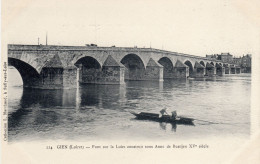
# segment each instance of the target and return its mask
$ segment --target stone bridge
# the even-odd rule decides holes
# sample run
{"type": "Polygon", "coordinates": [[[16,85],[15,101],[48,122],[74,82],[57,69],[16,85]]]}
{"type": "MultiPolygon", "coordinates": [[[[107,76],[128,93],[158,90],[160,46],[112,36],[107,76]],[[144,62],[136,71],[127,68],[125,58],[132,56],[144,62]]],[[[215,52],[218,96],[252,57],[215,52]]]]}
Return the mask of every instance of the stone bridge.
{"type": "Polygon", "coordinates": [[[10,44],[8,47],[8,64],[15,67],[21,75],[24,87],[40,88],[45,89],[74,88],[77,86],[77,82],[84,83],[107,84],[123,84],[125,80],[152,80],[163,81],[163,79],[184,78],[190,77],[197,78],[201,78],[205,76],[211,76],[240,73],[240,68],[236,66],[213,59],[180,53],[172,52],[150,48],[144,48],[108,47],[86,46],[71,46],[19,45],[10,44]]]}

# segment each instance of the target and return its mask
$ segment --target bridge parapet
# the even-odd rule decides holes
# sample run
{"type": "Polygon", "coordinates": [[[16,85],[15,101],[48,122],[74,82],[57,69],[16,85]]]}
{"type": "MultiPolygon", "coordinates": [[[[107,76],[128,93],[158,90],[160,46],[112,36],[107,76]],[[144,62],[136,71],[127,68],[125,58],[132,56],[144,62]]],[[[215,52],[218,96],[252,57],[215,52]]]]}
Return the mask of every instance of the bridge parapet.
{"type": "Polygon", "coordinates": [[[213,61],[217,62],[221,62],[222,61],[211,58],[202,57],[194,55],[187,54],[169,51],[152,48],[146,48],[126,47],[105,47],[85,46],[69,46],[49,45],[25,45],[13,44],[9,44],[8,47],[8,51],[112,51],[116,52],[120,51],[127,52],[137,52],[141,53],[143,52],[158,53],[176,56],[180,56],[184,57],[193,58],[201,60],[213,61]]]}
{"type": "Polygon", "coordinates": [[[152,52],[154,52],[166,54],[177,56],[179,56],[193,58],[201,60],[206,60],[210,61],[221,62],[221,61],[216,59],[203,57],[198,56],[194,55],[187,54],[175,52],[163,50],[151,48],[152,52]]]}

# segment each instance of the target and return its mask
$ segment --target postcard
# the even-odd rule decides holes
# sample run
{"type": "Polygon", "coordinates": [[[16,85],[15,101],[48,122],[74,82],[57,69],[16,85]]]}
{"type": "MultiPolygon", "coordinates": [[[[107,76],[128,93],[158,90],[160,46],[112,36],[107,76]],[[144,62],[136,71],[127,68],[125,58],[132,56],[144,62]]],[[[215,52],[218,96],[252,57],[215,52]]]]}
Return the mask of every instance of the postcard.
{"type": "Polygon", "coordinates": [[[214,1],[197,0],[191,1],[166,0],[138,1],[99,0],[95,1],[85,0],[44,0],[2,0],[1,65],[1,156],[2,164],[17,163],[124,163],[193,163],[205,164],[240,163],[260,163],[260,137],[259,132],[260,122],[259,89],[260,22],[259,1],[226,0],[214,1]]]}

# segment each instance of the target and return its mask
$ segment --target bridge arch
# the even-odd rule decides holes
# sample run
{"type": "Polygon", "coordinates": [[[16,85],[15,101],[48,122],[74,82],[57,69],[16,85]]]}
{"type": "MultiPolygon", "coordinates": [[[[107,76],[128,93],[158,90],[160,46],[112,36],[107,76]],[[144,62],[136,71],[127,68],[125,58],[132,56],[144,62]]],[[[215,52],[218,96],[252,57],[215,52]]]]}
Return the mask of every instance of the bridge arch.
{"type": "Polygon", "coordinates": [[[145,71],[145,67],[144,63],[140,57],[138,55],[134,54],[127,54],[122,58],[120,62],[126,67],[125,74],[125,79],[128,80],[142,80],[144,77],[145,71]]]}
{"type": "Polygon", "coordinates": [[[94,68],[96,69],[101,68],[101,64],[93,57],[89,56],[85,56],[80,58],[75,62],[75,63],[74,65],[78,67],[79,67],[80,63],[81,64],[87,68],[89,69],[90,68],[94,68]]]}
{"type": "Polygon", "coordinates": [[[203,66],[205,67],[206,66],[204,62],[205,61],[200,61],[199,63],[203,66]]]}
{"type": "Polygon", "coordinates": [[[172,61],[167,57],[163,57],[159,59],[158,63],[162,65],[163,67],[163,78],[165,79],[174,77],[173,76],[173,71],[174,69],[172,61]]]}
{"type": "Polygon", "coordinates": [[[193,70],[193,66],[192,63],[188,60],[187,60],[183,63],[189,67],[189,76],[188,74],[189,77],[192,76],[194,68],[193,70]]]}
{"type": "Polygon", "coordinates": [[[79,68],[79,77],[78,81],[81,83],[96,83],[99,77],[100,77],[101,71],[101,65],[94,57],[88,56],[84,56],[77,60],[75,64],[74,65],[79,68]]]}
{"type": "Polygon", "coordinates": [[[102,64],[106,58],[104,55],[100,54],[90,53],[91,52],[85,53],[79,53],[75,52],[74,54],[73,52],[73,57],[71,61],[70,63],[69,61],[69,65],[74,65],[78,67],[78,63],[76,62],[82,61],[84,58],[84,60],[95,59],[95,62],[96,60],[101,67],[102,67],[102,64]]]}
{"type": "Polygon", "coordinates": [[[24,88],[25,87],[29,87],[36,86],[39,82],[40,78],[40,74],[38,72],[34,67],[27,63],[21,60],[14,58],[8,57],[8,65],[12,66],[16,68],[20,74],[22,78],[24,88]]]}
{"type": "Polygon", "coordinates": [[[215,68],[215,66],[214,62],[210,62],[210,64],[214,66],[215,68]]]}
{"type": "Polygon", "coordinates": [[[223,64],[224,67],[229,67],[229,64],[223,64]]]}

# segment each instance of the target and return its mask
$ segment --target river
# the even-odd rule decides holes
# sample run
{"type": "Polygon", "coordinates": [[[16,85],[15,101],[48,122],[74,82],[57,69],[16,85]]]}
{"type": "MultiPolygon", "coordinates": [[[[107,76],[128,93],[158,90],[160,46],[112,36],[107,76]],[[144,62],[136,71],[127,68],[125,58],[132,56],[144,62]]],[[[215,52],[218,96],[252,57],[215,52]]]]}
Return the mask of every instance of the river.
{"type": "Polygon", "coordinates": [[[251,84],[251,74],[246,74],[226,75],[222,77],[205,78],[201,79],[173,80],[166,80],[163,82],[139,81],[130,81],[123,85],[81,85],[77,89],[61,90],[47,90],[25,89],[22,86],[22,81],[17,69],[8,68],[8,102],[9,106],[8,127],[8,137],[10,142],[18,141],[61,140],[85,141],[110,139],[115,140],[119,139],[142,140],[186,139],[207,137],[214,136],[234,136],[238,137],[249,138],[250,134],[250,106],[251,84]],[[178,114],[202,120],[214,122],[214,124],[201,121],[195,121],[195,126],[180,125],[174,126],[170,124],[147,121],[135,120],[130,111],[139,112],[152,112],[157,113],[166,106],[168,113],[176,109],[178,114]]]}

